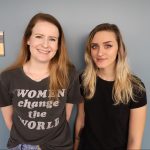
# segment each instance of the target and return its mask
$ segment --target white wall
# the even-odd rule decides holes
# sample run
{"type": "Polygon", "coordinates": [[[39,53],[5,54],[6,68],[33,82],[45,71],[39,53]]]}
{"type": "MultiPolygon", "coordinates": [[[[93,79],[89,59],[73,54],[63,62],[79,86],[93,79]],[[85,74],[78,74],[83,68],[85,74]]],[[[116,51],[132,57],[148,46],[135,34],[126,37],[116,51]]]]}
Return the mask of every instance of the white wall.
{"type": "MultiPolygon", "coordinates": [[[[59,20],[63,27],[65,33],[70,57],[73,62],[79,70],[83,69],[84,65],[83,57],[84,47],[86,37],[93,27],[103,22],[108,22],[117,24],[120,28],[122,32],[128,51],[129,61],[134,72],[142,79],[146,86],[147,90],[148,103],[150,98],[150,73],[149,69],[150,61],[149,39],[150,31],[150,21],[149,17],[150,13],[150,1],[146,0],[128,0],[124,1],[116,0],[73,0],[75,1],[67,0],[23,0],[25,1],[17,0],[0,0],[0,31],[5,31],[5,57],[0,57],[0,70],[3,69],[12,63],[16,58],[20,45],[22,36],[25,28],[30,18],[36,13],[41,11],[42,12],[49,13],[55,16],[59,20]]],[[[0,149],[5,149],[9,133],[5,126],[2,118],[0,113],[0,149]]],[[[150,108],[148,108],[147,122],[144,136],[143,145],[143,149],[150,149],[150,144],[149,140],[150,136],[149,124],[150,120],[150,108]]]]}

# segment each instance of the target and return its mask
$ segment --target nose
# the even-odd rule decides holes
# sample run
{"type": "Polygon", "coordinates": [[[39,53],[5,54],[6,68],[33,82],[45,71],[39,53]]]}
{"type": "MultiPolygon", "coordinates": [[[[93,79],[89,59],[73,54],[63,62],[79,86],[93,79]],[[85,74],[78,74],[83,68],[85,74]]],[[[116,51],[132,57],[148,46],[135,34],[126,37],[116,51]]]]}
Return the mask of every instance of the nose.
{"type": "Polygon", "coordinates": [[[47,38],[44,38],[42,44],[44,48],[47,48],[49,44],[49,42],[47,38]]]}
{"type": "Polygon", "coordinates": [[[103,50],[102,46],[101,48],[100,46],[97,52],[97,54],[98,56],[102,56],[104,51],[103,50]]]}

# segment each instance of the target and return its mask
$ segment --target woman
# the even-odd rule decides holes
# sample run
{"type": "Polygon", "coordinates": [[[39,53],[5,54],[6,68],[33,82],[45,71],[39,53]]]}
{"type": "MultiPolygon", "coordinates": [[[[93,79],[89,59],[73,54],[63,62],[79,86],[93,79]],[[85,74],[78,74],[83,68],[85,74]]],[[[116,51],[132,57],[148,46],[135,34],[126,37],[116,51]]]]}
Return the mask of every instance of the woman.
{"type": "Polygon", "coordinates": [[[30,21],[25,31],[22,43],[21,53],[16,63],[5,71],[1,73],[0,80],[0,106],[6,125],[10,130],[10,137],[8,141],[8,148],[14,150],[23,149],[27,150],[31,149],[38,150],[36,149],[53,150],[55,149],[60,150],[72,150],[73,146],[68,123],[72,110],[73,104],[80,102],[81,98],[79,86],[78,76],[76,71],[72,64],[69,61],[65,44],[64,34],[60,24],[54,17],[48,14],[40,13],[34,16],[30,21]]]}
{"type": "Polygon", "coordinates": [[[113,24],[105,23],[97,26],[90,33],[87,41],[87,45],[85,53],[85,57],[86,67],[84,71],[81,76],[82,89],[82,93],[85,99],[84,110],[83,109],[83,103],[79,104],[79,108],[78,115],[76,122],[75,141],[75,149],[77,149],[78,145],[80,150],[106,150],[140,149],[141,147],[142,139],[146,117],[146,94],[144,86],[140,79],[131,73],[126,60],[127,60],[126,49],[120,32],[117,26],[113,24]],[[85,121],[82,120],[85,118],[85,121]]]}

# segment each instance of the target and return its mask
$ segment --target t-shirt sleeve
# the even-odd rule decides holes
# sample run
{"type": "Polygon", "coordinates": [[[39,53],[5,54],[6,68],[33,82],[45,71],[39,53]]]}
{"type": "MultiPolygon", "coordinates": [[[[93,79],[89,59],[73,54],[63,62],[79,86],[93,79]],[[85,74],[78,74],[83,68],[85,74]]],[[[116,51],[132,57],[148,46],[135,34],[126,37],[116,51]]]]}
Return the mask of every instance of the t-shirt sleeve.
{"type": "Polygon", "coordinates": [[[3,107],[7,106],[12,105],[11,97],[9,93],[9,91],[8,82],[5,81],[9,81],[5,78],[5,75],[4,74],[0,74],[0,107],[3,107]]]}
{"type": "MultiPolygon", "coordinates": [[[[147,90],[141,91],[134,89],[135,100],[133,101],[134,100],[131,101],[129,106],[130,108],[131,109],[138,108],[143,106],[147,104],[147,100],[146,91],[147,90]]],[[[145,88],[144,84],[142,82],[142,84],[144,87],[145,88]]]]}
{"type": "Polygon", "coordinates": [[[71,103],[75,104],[80,103],[83,101],[83,97],[81,95],[80,90],[79,75],[79,74],[74,68],[71,74],[70,80],[70,84],[68,89],[67,102],[67,103],[71,103]]]}

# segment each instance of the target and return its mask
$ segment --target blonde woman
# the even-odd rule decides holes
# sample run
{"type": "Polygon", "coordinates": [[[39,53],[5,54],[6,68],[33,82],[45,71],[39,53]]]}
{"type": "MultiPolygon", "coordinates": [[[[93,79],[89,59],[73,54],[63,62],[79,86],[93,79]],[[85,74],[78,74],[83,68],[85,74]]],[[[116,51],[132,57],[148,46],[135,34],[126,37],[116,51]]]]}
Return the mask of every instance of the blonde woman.
{"type": "Polygon", "coordinates": [[[147,103],[145,90],[144,85],[140,79],[136,76],[132,74],[128,66],[127,61],[127,54],[125,46],[120,32],[117,26],[113,24],[105,23],[97,26],[93,29],[89,35],[87,42],[85,56],[86,67],[84,71],[81,76],[82,92],[85,99],[84,106],[83,108],[83,103],[79,105],[78,116],[76,122],[75,140],[75,144],[74,149],[85,150],[112,150],[135,149],[140,149],[141,147],[146,117],[146,103],[147,103]]]}
{"type": "Polygon", "coordinates": [[[22,43],[21,52],[20,56],[15,64],[0,74],[0,106],[6,125],[10,131],[10,135],[7,146],[12,150],[29,150],[33,149],[35,150],[39,149],[46,150],[72,150],[73,145],[68,122],[72,109],[73,104],[78,103],[81,99],[78,77],[76,70],[70,62],[68,58],[63,31],[58,21],[52,15],[41,13],[37,13],[30,21],[25,31],[22,43]]]}

